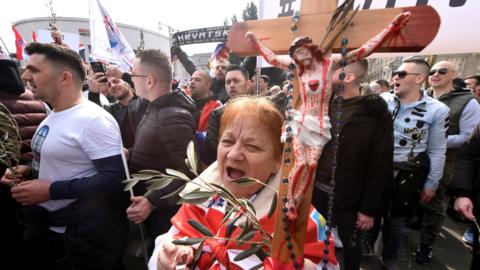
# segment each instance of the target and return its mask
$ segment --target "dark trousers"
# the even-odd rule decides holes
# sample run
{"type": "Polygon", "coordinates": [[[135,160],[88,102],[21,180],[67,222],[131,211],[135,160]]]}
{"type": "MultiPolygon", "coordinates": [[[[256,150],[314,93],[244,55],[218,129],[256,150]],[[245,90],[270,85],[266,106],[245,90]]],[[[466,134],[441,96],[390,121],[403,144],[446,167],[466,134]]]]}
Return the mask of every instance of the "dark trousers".
{"type": "Polygon", "coordinates": [[[446,207],[444,200],[448,185],[447,179],[442,179],[437,190],[435,195],[432,200],[427,203],[421,203],[423,210],[423,222],[422,222],[420,242],[425,245],[429,246],[433,246],[441,229],[443,222],[445,217],[446,207]]]}
{"type": "Polygon", "coordinates": [[[362,248],[362,236],[360,232],[356,227],[357,213],[335,213],[335,221],[337,225],[339,237],[343,244],[344,264],[344,269],[351,269],[353,270],[360,269],[360,265],[362,256],[361,246],[362,248]]]}
{"type": "MultiPolygon", "coordinates": [[[[361,233],[356,229],[357,213],[355,212],[334,212],[334,223],[337,227],[339,236],[343,244],[343,269],[354,270],[360,269],[361,257],[362,257],[361,248],[361,233]]],[[[321,214],[326,218],[328,210],[327,206],[328,198],[328,194],[315,188],[312,199],[312,203],[321,214]]]]}
{"type": "Polygon", "coordinates": [[[472,223],[474,236],[473,241],[473,250],[471,266],[470,270],[475,270],[480,269],[480,248],[479,237],[479,233],[474,224],[473,225],[472,223]]]}

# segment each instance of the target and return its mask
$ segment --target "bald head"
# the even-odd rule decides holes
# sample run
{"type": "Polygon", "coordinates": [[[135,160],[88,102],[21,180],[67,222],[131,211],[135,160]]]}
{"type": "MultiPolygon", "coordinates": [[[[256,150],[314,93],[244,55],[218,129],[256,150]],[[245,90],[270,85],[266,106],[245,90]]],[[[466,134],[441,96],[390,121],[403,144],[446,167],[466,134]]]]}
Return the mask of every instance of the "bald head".
{"type": "Polygon", "coordinates": [[[444,68],[448,68],[450,70],[455,70],[455,66],[452,62],[448,61],[440,61],[436,63],[435,63],[432,68],[432,69],[444,67],[444,68]]]}
{"type": "Polygon", "coordinates": [[[191,78],[190,81],[190,88],[191,94],[193,99],[196,100],[203,98],[208,97],[212,80],[211,78],[207,72],[203,70],[198,70],[193,73],[191,78]]]}
{"type": "Polygon", "coordinates": [[[429,83],[434,90],[438,90],[449,91],[453,90],[453,80],[457,77],[457,73],[455,69],[455,65],[451,62],[447,61],[440,61],[435,64],[430,71],[429,76],[429,83]]]}

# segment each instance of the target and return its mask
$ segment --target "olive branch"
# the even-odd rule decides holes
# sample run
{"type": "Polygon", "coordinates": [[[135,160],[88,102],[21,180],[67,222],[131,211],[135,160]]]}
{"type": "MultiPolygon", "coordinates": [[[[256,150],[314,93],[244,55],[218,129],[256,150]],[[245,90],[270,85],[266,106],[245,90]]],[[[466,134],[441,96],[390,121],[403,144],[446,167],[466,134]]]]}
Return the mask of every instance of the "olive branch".
{"type": "MultiPolygon", "coordinates": [[[[179,245],[198,245],[195,251],[194,258],[194,264],[198,261],[205,240],[210,239],[224,241],[225,245],[229,242],[235,242],[237,245],[248,244],[252,246],[248,249],[243,251],[236,255],[234,259],[236,261],[242,260],[254,254],[256,254],[262,261],[271,254],[273,236],[271,234],[263,230],[257,217],[255,208],[249,200],[242,198],[238,198],[227,189],[221,185],[214,183],[210,183],[201,178],[198,174],[197,158],[195,152],[194,144],[192,141],[188,144],[187,151],[187,158],[185,162],[188,168],[196,177],[196,181],[192,181],[187,175],[182,172],[171,169],[166,169],[166,174],[153,170],[142,170],[135,174],[132,174],[130,179],[122,181],[125,185],[124,191],[127,191],[141,181],[145,181],[147,186],[147,194],[165,187],[169,185],[173,180],[178,179],[186,183],[171,193],[164,196],[161,199],[172,197],[179,194],[184,188],[186,184],[192,184],[199,187],[187,193],[181,194],[178,204],[189,204],[200,205],[206,202],[216,195],[220,196],[228,202],[225,214],[220,225],[226,224],[227,230],[225,237],[218,237],[208,228],[196,220],[191,219],[187,221],[192,227],[204,236],[199,238],[185,238],[174,240],[173,243],[179,245]],[[235,238],[231,237],[237,226],[243,229],[235,238]],[[261,236],[262,241],[250,241],[258,232],[261,236]]],[[[244,177],[233,180],[236,184],[248,186],[255,183],[260,184],[278,194],[278,191],[264,183],[256,179],[244,177]]],[[[267,217],[271,217],[275,211],[277,204],[277,197],[276,194],[273,198],[267,217]]],[[[257,269],[258,265],[251,269],[257,269]]]]}
{"type": "Polygon", "coordinates": [[[15,176],[13,165],[18,164],[20,160],[21,138],[19,132],[18,125],[9,110],[0,102],[0,163],[4,164],[15,176]]]}

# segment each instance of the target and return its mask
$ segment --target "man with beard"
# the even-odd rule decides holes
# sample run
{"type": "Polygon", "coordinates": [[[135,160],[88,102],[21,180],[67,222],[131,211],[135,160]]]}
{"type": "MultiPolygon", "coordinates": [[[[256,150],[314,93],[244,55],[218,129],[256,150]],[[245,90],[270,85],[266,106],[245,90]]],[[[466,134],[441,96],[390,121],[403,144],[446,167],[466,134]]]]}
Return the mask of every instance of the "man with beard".
{"type": "Polygon", "coordinates": [[[30,86],[36,98],[46,101],[53,107],[53,111],[39,125],[32,140],[33,161],[30,166],[20,165],[15,168],[15,174],[8,170],[0,182],[7,184],[17,183],[11,190],[13,198],[23,205],[30,206],[18,214],[19,222],[27,226],[24,237],[37,247],[37,252],[45,254],[42,260],[37,262],[40,269],[124,269],[122,261],[128,226],[120,202],[123,192],[122,179],[126,178],[121,156],[121,139],[118,125],[110,114],[82,96],[82,85],[86,75],[82,61],[78,53],[64,46],[38,43],[30,43],[24,50],[31,56],[22,77],[30,86]]]}
{"type": "MultiPolygon", "coordinates": [[[[344,269],[359,269],[361,260],[361,242],[350,239],[361,239],[359,230],[364,231],[371,229],[375,218],[383,215],[385,210],[386,192],[391,182],[393,155],[393,130],[390,113],[384,100],[378,95],[360,96],[360,89],[361,81],[365,78],[368,68],[368,60],[360,60],[345,67],[344,92],[337,91],[341,83],[338,70],[333,74],[332,83],[333,93],[344,98],[341,104],[342,120],[342,126],[341,130],[334,122],[331,129],[332,134],[339,134],[340,139],[337,157],[337,167],[335,173],[335,190],[330,185],[332,171],[333,153],[335,144],[332,140],[327,143],[319,160],[315,179],[312,203],[322,215],[326,216],[328,211],[328,197],[334,194],[334,222],[338,227],[339,237],[343,244],[344,257],[344,269]]],[[[329,108],[329,117],[334,120],[339,109],[337,98],[333,98],[329,108]]]]}
{"type": "MultiPolygon", "coordinates": [[[[231,65],[227,68],[225,84],[227,91],[228,99],[234,99],[235,97],[247,94],[248,86],[249,88],[249,80],[248,71],[242,67],[238,65],[231,65]]],[[[217,151],[219,136],[220,125],[220,121],[224,111],[225,105],[214,110],[211,115],[208,125],[206,137],[205,142],[206,151],[208,158],[208,164],[212,163],[216,160],[217,156],[217,151]]]]}
{"type": "Polygon", "coordinates": [[[480,75],[475,75],[473,76],[469,76],[464,79],[465,83],[466,83],[468,88],[472,89],[472,90],[478,101],[480,101],[480,75]]]}
{"type": "Polygon", "coordinates": [[[113,103],[103,105],[103,108],[109,112],[115,119],[119,125],[122,137],[123,147],[128,149],[133,147],[137,127],[144,114],[148,104],[147,100],[138,97],[135,93],[131,85],[122,79],[112,76],[107,76],[96,73],[89,76],[88,80],[89,90],[93,93],[100,91],[100,89],[105,88],[107,89],[109,95],[117,100],[113,103]],[[100,81],[107,77],[107,83],[103,83],[100,81]]]}

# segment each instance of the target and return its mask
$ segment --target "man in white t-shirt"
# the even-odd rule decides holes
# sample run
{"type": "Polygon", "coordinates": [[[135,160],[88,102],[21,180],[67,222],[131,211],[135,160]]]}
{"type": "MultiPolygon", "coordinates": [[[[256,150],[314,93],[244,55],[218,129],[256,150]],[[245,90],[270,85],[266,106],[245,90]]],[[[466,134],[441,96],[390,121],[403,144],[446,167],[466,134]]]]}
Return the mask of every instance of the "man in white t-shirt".
{"type": "Polygon", "coordinates": [[[82,83],[85,78],[85,71],[80,56],[74,51],[65,47],[50,44],[30,43],[25,50],[30,57],[22,78],[30,85],[35,97],[51,104],[54,110],[38,127],[32,141],[33,161],[31,166],[16,166],[14,175],[8,170],[0,181],[5,184],[18,183],[11,190],[13,198],[25,206],[31,206],[19,212],[19,222],[26,225],[25,238],[40,246],[37,252],[45,252],[43,260],[39,263],[40,269],[122,269],[123,265],[121,261],[128,228],[123,212],[121,200],[123,187],[121,181],[126,178],[121,157],[121,139],[118,125],[111,115],[98,106],[84,98],[82,94],[82,83]]]}

